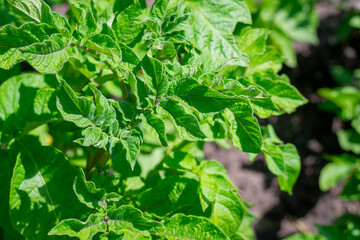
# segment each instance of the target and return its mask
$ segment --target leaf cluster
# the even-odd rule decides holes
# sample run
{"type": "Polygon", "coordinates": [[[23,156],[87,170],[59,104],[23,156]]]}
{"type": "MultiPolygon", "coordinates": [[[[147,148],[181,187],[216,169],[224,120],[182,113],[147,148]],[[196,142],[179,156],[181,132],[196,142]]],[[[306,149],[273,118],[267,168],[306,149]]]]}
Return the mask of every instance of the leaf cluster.
{"type": "Polygon", "coordinates": [[[273,44],[269,43],[269,29],[265,24],[258,27],[253,22],[248,4],[245,0],[158,0],[148,9],[144,0],[68,0],[69,9],[67,18],[55,12],[42,0],[8,0],[5,6],[9,15],[6,25],[0,29],[0,66],[5,73],[0,86],[0,109],[1,179],[5,182],[2,192],[0,225],[8,239],[68,239],[72,238],[85,239],[245,239],[251,238],[250,223],[254,220],[222,165],[215,161],[204,161],[203,143],[213,141],[225,146],[230,142],[235,148],[253,155],[264,153],[269,170],[276,175],[281,189],[290,194],[300,171],[300,159],[293,144],[284,144],[276,135],[272,126],[261,127],[258,120],[292,112],[307,101],[291,83],[287,76],[279,73],[284,60],[273,44]],[[26,66],[29,72],[19,74],[19,66],[26,66]]]}

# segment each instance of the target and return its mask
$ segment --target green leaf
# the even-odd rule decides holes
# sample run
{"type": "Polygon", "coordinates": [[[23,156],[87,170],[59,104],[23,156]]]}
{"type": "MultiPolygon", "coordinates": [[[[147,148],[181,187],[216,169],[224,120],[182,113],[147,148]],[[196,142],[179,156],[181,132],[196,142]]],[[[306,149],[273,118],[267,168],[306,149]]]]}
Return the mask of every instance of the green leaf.
{"type": "Polygon", "coordinates": [[[254,85],[251,85],[247,88],[241,85],[240,83],[236,82],[230,82],[233,84],[230,86],[226,86],[225,90],[229,91],[237,95],[241,95],[246,96],[249,98],[250,102],[255,114],[262,118],[267,118],[273,115],[277,115],[281,113],[282,113],[274,103],[271,98],[271,95],[262,90],[258,87],[254,85]]]}
{"type": "Polygon", "coordinates": [[[176,7],[179,2],[180,1],[174,0],[158,0],[153,3],[151,10],[151,16],[155,17],[156,18],[161,22],[165,19],[166,15],[167,15],[176,7]]]}
{"type": "Polygon", "coordinates": [[[135,113],[133,108],[128,102],[122,101],[117,101],[109,99],[112,105],[115,109],[117,113],[117,121],[123,123],[125,126],[127,123],[131,123],[131,122],[135,117],[135,113]]]}
{"type": "Polygon", "coordinates": [[[150,135],[156,139],[164,146],[168,146],[166,134],[165,124],[163,120],[157,115],[154,113],[146,111],[140,116],[143,122],[144,128],[148,131],[150,135]]]}
{"type": "Polygon", "coordinates": [[[144,82],[137,77],[132,73],[130,73],[128,79],[129,84],[132,90],[133,90],[136,97],[137,104],[139,109],[143,109],[147,107],[148,107],[149,103],[147,99],[148,95],[148,90],[147,90],[144,82]]]}
{"type": "Polygon", "coordinates": [[[226,182],[226,186],[230,186],[235,189],[236,189],[235,185],[232,183],[225,168],[220,162],[214,160],[212,161],[202,161],[200,165],[200,170],[198,171],[201,171],[203,177],[203,174],[212,175],[213,175],[217,174],[222,176],[222,178],[224,178],[226,182]]]}
{"type": "Polygon", "coordinates": [[[97,126],[101,126],[104,130],[107,127],[111,126],[116,120],[116,112],[112,105],[107,99],[102,93],[100,93],[102,92],[92,85],[90,85],[90,89],[91,89],[95,97],[96,113],[95,118],[95,122],[97,126]]]}
{"type": "Polygon", "coordinates": [[[58,34],[53,34],[49,39],[44,41],[41,43],[35,43],[30,46],[26,47],[21,50],[25,59],[32,67],[39,72],[44,73],[56,73],[62,69],[64,63],[66,63],[73,54],[72,50],[69,46],[69,40],[63,38],[58,34]]]}
{"type": "Polygon", "coordinates": [[[267,22],[269,26],[274,26],[275,29],[279,29],[293,40],[298,41],[304,42],[308,42],[313,44],[317,44],[318,40],[317,35],[318,19],[315,7],[312,1],[304,0],[293,0],[284,2],[280,0],[266,0],[263,4],[262,8],[260,12],[260,16],[263,21],[267,22]]]}
{"type": "Polygon", "coordinates": [[[176,56],[177,52],[173,43],[169,41],[156,41],[152,46],[151,51],[151,55],[155,58],[162,61],[165,60],[170,60],[174,58],[176,56]]]}
{"type": "Polygon", "coordinates": [[[69,46],[69,39],[61,37],[61,34],[57,33],[55,29],[45,24],[26,23],[19,28],[9,25],[4,26],[0,31],[0,68],[9,69],[13,67],[17,63],[25,60],[38,71],[42,73],[57,73],[73,54],[72,50],[69,46]]]}
{"type": "MultiPolygon", "coordinates": [[[[156,34],[163,36],[167,40],[177,42],[176,38],[180,38],[179,42],[183,43],[183,34],[181,31],[185,30],[188,17],[188,13],[183,13],[180,9],[180,5],[181,1],[173,0],[159,0],[154,2],[151,9],[150,14],[152,23],[152,27],[156,34]]],[[[170,46],[173,44],[168,41],[166,45],[170,46]]]]}
{"type": "Polygon", "coordinates": [[[56,28],[62,35],[66,37],[70,37],[71,32],[71,28],[66,18],[57,13],[52,12],[50,8],[46,3],[41,0],[6,0],[10,5],[12,10],[16,13],[38,23],[45,23],[56,28]]]}
{"type": "Polygon", "coordinates": [[[184,177],[178,176],[171,176],[159,181],[155,188],[151,188],[139,194],[135,201],[136,205],[139,209],[146,209],[146,211],[155,215],[161,218],[170,215],[180,209],[186,207],[191,206],[194,202],[197,195],[198,182],[196,180],[184,177]]]}
{"type": "Polygon", "coordinates": [[[105,232],[107,228],[106,222],[104,216],[98,213],[94,214],[91,214],[88,218],[86,222],[82,222],[76,219],[67,219],[62,221],[49,232],[49,235],[66,235],[72,237],[76,237],[81,240],[91,240],[96,233],[101,232],[105,232]]]}
{"type": "Polygon", "coordinates": [[[165,231],[161,233],[157,233],[158,236],[165,238],[169,240],[186,239],[209,240],[229,240],[229,238],[215,225],[210,222],[207,218],[194,216],[187,216],[183,214],[177,214],[172,217],[164,222],[165,227],[165,231]]]}
{"type": "Polygon", "coordinates": [[[4,150],[0,150],[0,180],[3,184],[0,188],[0,196],[3,196],[0,200],[0,208],[2,209],[0,213],[0,226],[3,230],[5,234],[12,237],[12,239],[23,239],[19,234],[14,228],[11,223],[9,212],[9,206],[10,184],[12,176],[13,170],[16,160],[16,156],[15,152],[8,151],[4,150]]]}
{"type": "Polygon", "coordinates": [[[140,147],[142,143],[142,139],[141,137],[136,130],[132,130],[134,131],[128,131],[124,133],[122,133],[122,135],[120,139],[116,138],[112,140],[111,139],[110,151],[113,161],[118,162],[119,162],[125,159],[129,162],[132,169],[134,169],[137,157],[140,152],[140,147]]]}
{"type": "Polygon", "coordinates": [[[231,236],[236,232],[240,225],[244,216],[245,210],[240,200],[240,196],[235,192],[229,189],[226,190],[220,189],[219,190],[216,196],[214,204],[212,209],[211,218],[210,218],[212,222],[222,229],[227,236],[231,236]]]}
{"type": "Polygon", "coordinates": [[[320,235],[324,236],[325,237],[320,240],[325,239],[329,240],[346,239],[356,239],[359,237],[360,225],[360,218],[358,215],[350,214],[344,214],[344,215],[335,220],[330,226],[316,226],[319,230],[320,235]]]}
{"type": "Polygon", "coordinates": [[[17,159],[14,169],[14,173],[11,180],[10,199],[10,215],[13,226],[17,230],[26,238],[35,240],[47,238],[47,232],[64,218],[81,218],[82,215],[88,212],[79,202],[72,188],[73,180],[76,175],[76,171],[69,163],[63,154],[54,148],[41,146],[34,137],[23,137],[19,143],[22,149],[17,159]],[[38,220],[41,215],[41,221],[38,220]]]}
{"type": "MultiPolygon", "coordinates": [[[[120,46],[108,35],[102,34],[96,34],[86,41],[85,45],[84,46],[90,49],[99,53],[103,54],[116,62],[120,62],[122,59],[122,54],[120,46]]],[[[104,60],[107,58],[103,58],[104,60]]]]}
{"type": "Polygon", "coordinates": [[[347,151],[351,151],[355,153],[356,154],[360,154],[360,134],[352,130],[339,130],[337,133],[339,143],[342,149],[346,150],[347,151]]]}
{"type": "Polygon", "coordinates": [[[168,80],[165,75],[164,72],[164,67],[162,63],[158,60],[146,55],[141,62],[141,68],[143,69],[145,82],[156,94],[156,98],[161,97],[165,94],[168,88],[168,80]]]}
{"type": "Polygon", "coordinates": [[[76,94],[67,83],[63,80],[59,78],[61,85],[57,95],[57,107],[61,114],[63,118],[67,121],[72,122],[78,126],[78,127],[83,128],[90,126],[95,126],[95,119],[96,107],[93,101],[86,97],[80,96],[79,98],[76,94]]]}
{"type": "Polygon", "coordinates": [[[196,108],[199,112],[204,113],[213,113],[223,111],[225,108],[230,107],[235,104],[241,102],[247,103],[247,98],[230,96],[218,92],[200,84],[194,79],[181,79],[176,86],[173,94],[183,100],[191,106],[196,108]]]}
{"type": "Polygon", "coordinates": [[[341,109],[341,111],[339,115],[343,120],[351,120],[357,117],[358,114],[356,109],[360,104],[360,90],[354,87],[350,86],[344,86],[346,87],[331,89],[323,88],[318,91],[319,95],[327,99],[333,103],[341,109]]]}
{"type": "Polygon", "coordinates": [[[89,37],[97,33],[99,28],[96,21],[96,14],[93,13],[93,9],[91,8],[90,4],[91,3],[87,4],[80,0],[67,0],[68,3],[75,17],[79,24],[77,25],[77,29],[83,34],[88,37],[89,37]]]}
{"type": "Polygon", "coordinates": [[[307,103],[307,101],[300,93],[295,87],[289,84],[289,80],[286,75],[278,76],[272,73],[267,73],[265,74],[256,74],[249,78],[248,79],[262,89],[271,96],[271,99],[276,106],[283,111],[287,113],[291,113],[295,111],[296,108],[307,103]]]}
{"type": "Polygon", "coordinates": [[[58,120],[62,117],[60,117],[55,105],[55,95],[54,93],[57,82],[55,78],[51,76],[32,73],[28,73],[12,77],[5,81],[0,87],[0,121],[1,141],[4,145],[12,136],[12,135],[21,131],[22,133],[30,131],[44,123],[58,120]]]}
{"type": "Polygon", "coordinates": [[[112,29],[114,30],[117,40],[127,45],[137,41],[140,37],[144,27],[141,21],[142,21],[143,9],[139,1],[130,1],[133,2],[125,8],[120,10],[113,22],[112,29]]]}
{"type": "Polygon", "coordinates": [[[4,26],[14,21],[15,17],[10,13],[9,8],[8,2],[5,0],[0,0],[0,26],[4,26]]]}
{"type": "Polygon", "coordinates": [[[189,153],[177,151],[172,153],[171,154],[171,155],[166,158],[165,163],[165,164],[167,167],[181,170],[194,171],[197,169],[197,162],[193,155],[192,155],[189,153]]]}
{"type": "MultiPolygon", "coordinates": [[[[329,163],[321,170],[319,178],[319,186],[322,191],[327,191],[332,187],[336,186],[337,185],[343,180],[350,176],[351,172],[353,168],[351,164],[344,161],[340,162],[329,163]]],[[[345,157],[347,156],[343,156],[341,157],[345,157]]]]}
{"type": "Polygon", "coordinates": [[[121,49],[122,54],[122,58],[123,62],[125,62],[129,64],[134,67],[140,63],[140,60],[136,53],[135,54],[134,50],[133,50],[122,43],[119,42],[118,44],[121,49]]]}
{"type": "Polygon", "coordinates": [[[271,32],[269,39],[271,41],[272,45],[276,47],[276,48],[283,57],[285,60],[285,64],[288,66],[292,68],[296,67],[297,63],[297,58],[293,43],[293,41],[284,33],[275,29],[274,28],[271,32]]]}
{"type": "Polygon", "coordinates": [[[89,127],[87,128],[82,130],[82,134],[84,138],[82,138],[75,140],[75,142],[81,145],[86,147],[93,146],[102,148],[106,148],[105,147],[108,142],[108,135],[107,135],[101,131],[101,129],[97,127],[89,127]]]}
{"type": "Polygon", "coordinates": [[[75,179],[73,187],[77,197],[81,203],[85,204],[88,207],[94,209],[98,209],[102,207],[103,207],[103,202],[105,199],[105,190],[103,189],[96,188],[95,184],[91,181],[87,182],[86,179],[85,174],[83,170],[79,170],[79,172],[75,179]]]}
{"type": "Polygon", "coordinates": [[[250,12],[244,0],[186,0],[184,2],[191,13],[188,26],[185,30],[186,38],[208,58],[214,57],[227,59],[232,58],[242,59],[242,65],[246,65],[248,61],[246,55],[237,48],[235,40],[232,34],[233,31],[237,22],[251,23],[251,19],[250,12]]]}
{"type": "Polygon", "coordinates": [[[300,157],[299,156],[295,146],[291,144],[281,145],[276,145],[272,143],[265,141],[264,144],[264,148],[266,149],[265,156],[266,162],[270,171],[274,174],[278,176],[278,180],[281,190],[288,192],[290,194],[292,194],[292,189],[300,173],[301,167],[300,157]]]}
{"type": "Polygon", "coordinates": [[[229,131],[233,145],[240,150],[246,152],[255,153],[259,153],[261,150],[262,141],[260,128],[258,123],[256,119],[253,115],[253,111],[251,107],[249,101],[244,103],[239,103],[225,110],[224,116],[228,124],[229,131]]]}
{"type": "Polygon", "coordinates": [[[199,122],[197,118],[193,114],[186,112],[183,106],[179,102],[172,100],[164,100],[166,101],[161,101],[160,105],[157,109],[159,114],[169,116],[178,132],[180,138],[184,140],[188,140],[193,141],[200,140],[206,138],[205,134],[201,131],[199,122]]]}
{"type": "Polygon", "coordinates": [[[269,31],[267,29],[261,28],[257,28],[245,27],[245,28],[241,30],[240,34],[237,39],[237,44],[240,50],[245,53],[251,56],[254,55],[262,54],[265,52],[266,48],[266,43],[268,36],[269,31]]]}
{"type": "Polygon", "coordinates": [[[116,233],[112,231],[111,231],[100,236],[100,240],[116,240],[120,239],[145,240],[150,240],[151,238],[150,234],[146,232],[143,232],[132,229],[128,229],[124,228],[122,229],[116,233]]]}
{"type": "Polygon", "coordinates": [[[143,213],[139,210],[133,207],[124,205],[117,209],[108,211],[107,215],[109,219],[108,221],[109,229],[116,232],[124,228],[127,228],[142,231],[147,231],[151,233],[156,233],[154,232],[162,231],[163,225],[159,222],[149,220],[143,216],[143,213]]]}
{"type": "Polygon", "coordinates": [[[250,240],[254,239],[255,235],[254,231],[252,226],[256,218],[255,216],[248,212],[246,212],[246,214],[244,217],[240,226],[235,234],[231,236],[231,239],[236,240],[250,240]]]}
{"type": "Polygon", "coordinates": [[[356,118],[351,121],[351,125],[358,134],[360,134],[360,116],[356,118]]]}
{"type": "Polygon", "coordinates": [[[358,175],[358,173],[351,175],[350,179],[345,185],[341,194],[341,199],[351,201],[359,201],[360,199],[360,190],[359,192],[360,186],[360,178],[358,175]]]}
{"type": "Polygon", "coordinates": [[[277,73],[278,72],[282,69],[282,65],[283,61],[284,61],[279,53],[272,47],[267,47],[264,53],[263,54],[255,55],[251,56],[250,61],[250,67],[247,68],[245,74],[249,76],[255,74],[253,73],[269,72],[273,72],[277,73]]]}
{"type": "Polygon", "coordinates": [[[215,161],[202,161],[198,172],[200,180],[200,201],[204,212],[210,205],[210,204],[214,204],[217,196],[220,191],[228,191],[230,186],[236,189],[235,185],[231,181],[228,175],[226,170],[219,162],[215,161]]]}

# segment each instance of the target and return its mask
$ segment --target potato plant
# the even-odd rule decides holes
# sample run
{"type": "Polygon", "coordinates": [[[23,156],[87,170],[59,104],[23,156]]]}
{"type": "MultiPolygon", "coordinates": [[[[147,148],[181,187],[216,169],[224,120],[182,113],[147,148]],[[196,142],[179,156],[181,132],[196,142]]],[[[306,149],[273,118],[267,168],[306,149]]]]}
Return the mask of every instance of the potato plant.
{"type": "Polygon", "coordinates": [[[246,0],[157,0],[150,9],[143,0],[67,0],[70,7],[66,17],[54,12],[43,0],[0,0],[1,12],[6,12],[0,32],[0,121],[0,160],[1,197],[0,225],[5,239],[203,239],[251,239],[250,222],[252,217],[236,186],[232,183],[224,167],[218,161],[204,161],[203,147],[206,142],[216,142],[224,147],[231,143],[234,148],[249,153],[252,159],[257,153],[264,153],[268,169],[277,176],[280,188],[290,194],[300,171],[300,159],[295,147],[280,140],[271,125],[260,126],[258,120],[291,112],[307,102],[285,75],[279,74],[284,60],[275,48],[268,43],[269,28],[253,26],[250,11],[246,0]]]}

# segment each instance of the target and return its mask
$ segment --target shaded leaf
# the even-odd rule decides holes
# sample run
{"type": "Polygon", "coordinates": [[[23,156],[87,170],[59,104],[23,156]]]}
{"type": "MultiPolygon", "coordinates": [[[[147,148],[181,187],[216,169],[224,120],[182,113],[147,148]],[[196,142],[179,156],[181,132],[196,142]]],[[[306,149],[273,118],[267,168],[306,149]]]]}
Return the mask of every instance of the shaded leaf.
{"type": "Polygon", "coordinates": [[[1,141],[4,145],[16,132],[28,132],[44,123],[58,120],[61,118],[55,104],[55,89],[57,82],[55,78],[51,76],[32,73],[28,73],[12,77],[5,81],[0,87],[0,121],[1,141]]]}
{"type": "Polygon", "coordinates": [[[184,177],[172,176],[159,181],[155,188],[151,188],[139,194],[135,202],[138,208],[153,214],[161,218],[169,215],[173,213],[182,208],[190,206],[194,203],[197,193],[198,184],[196,180],[184,177]]]}
{"type": "Polygon", "coordinates": [[[339,143],[342,149],[346,150],[347,151],[351,151],[355,153],[356,154],[360,154],[360,134],[352,130],[339,130],[337,133],[339,143]]]}
{"type": "Polygon", "coordinates": [[[168,88],[168,80],[165,75],[164,72],[164,67],[162,63],[158,60],[146,55],[141,62],[141,66],[143,70],[144,74],[145,83],[156,93],[156,98],[163,96],[166,92],[168,88]]]}
{"type": "Polygon", "coordinates": [[[96,107],[94,103],[91,99],[82,96],[78,97],[68,84],[63,80],[59,79],[61,83],[61,87],[58,92],[57,97],[57,107],[61,114],[64,120],[71,122],[82,128],[90,126],[95,126],[95,117],[96,107]]]}
{"type": "Polygon", "coordinates": [[[144,128],[148,131],[151,136],[155,138],[164,146],[168,146],[167,141],[165,125],[164,121],[157,115],[154,113],[146,111],[141,116],[141,118],[143,122],[144,128]]]}
{"type": "Polygon", "coordinates": [[[137,157],[140,152],[140,147],[142,143],[142,139],[138,132],[135,129],[134,131],[130,131],[123,133],[120,139],[116,138],[115,138],[111,140],[110,151],[113,161],[118,162],[125,160],[129,162],[132,169],[134,169],[137,157]]]}
{"type": "MultiPolygon", "coordinates": [[[[343,180],[350,176],[351,172],[353,169],[352,165],[348,162],[344,161],[339,161],[341,162],[337,162],[329,163],[321,170],[319,178],[319,186],[322,191],[327,191],[332,187],[333,187],[337,185],[343,180]]],[[[347,156],[352,157],[349,155],[342,155],[344,156],[340,156],[340,158],[346,158],[347,156]]]]}
{"type": "Polygon", "coordinates": [[[22,150],[18,157],[15,165],[14,172],[11,182],[10,197],[10,213],[12,224],[24,237],[35,240],[47,238],[47,234],[51,228],[57,224],[63,219],[72,217],[81,219],[82,215],[88,212],[79,202],[72,188],[73,182],[76,175],[76,171],[69,163],[63,154],[54,148],[40,146],[35,137],[23,137],[20,143],[22,150]],[[41,221],[37,218],[41,215],[41,221]]]}
{"type": "Polygon", "coordinates": [[[182,170],[195,171],[197,168],[197,162],[195,158],[189,153],[177,151],[172,153],[171,154],[171,155],[166,158],[165,163],[166,167],[182,170]]]}
{"type": "Polygon", "coordinates": [[[3,196],[0,200],[0,207],[2,210],[0,213],[0,227],[4,230],[4,235],[12,239],[24,239],[19,234],[14,228],[11,223],[9,212],[10,204],[9,206],[10,184],[11,180],[14,166],[16,161],[16,154],[17,153],[5,150],[0,150],[0,180],[3,184],[0,188],[0,196],[3,196]]]}
{"type": "Polygon", "coordinates": [[[79,170],[79,172],[75,179],[73,187],[77,197],[81,203],[85,204],[88,207],[93,209],[97,209],[103,207],[103,202],[105,199],[105,190],[103,189],[96,188],[95,183],[86,181],[86,178],[84,173],[83,170],[79,170]]]}

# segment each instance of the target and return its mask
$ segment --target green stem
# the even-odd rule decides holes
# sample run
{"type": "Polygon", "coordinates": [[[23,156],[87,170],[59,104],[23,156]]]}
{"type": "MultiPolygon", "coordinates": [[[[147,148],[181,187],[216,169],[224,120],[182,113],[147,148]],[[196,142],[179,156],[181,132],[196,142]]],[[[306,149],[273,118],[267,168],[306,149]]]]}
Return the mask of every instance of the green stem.
{"type": "MultiPolygon", "coordinates": [[[[106,158],[108,154],[106,150],[102,149],[100,149],[96,154],[94,158],[89,160],[88,161],[89,165],[86,166],[87,171],[88,169],[87,180],[91,180],[92,175],[96,172],[96,170],[95,166],[99,163],[101,164],[99,165],[103,165],[104,158],[106,158]]],[[[108,159],[107,159],[104,166],[106,165],[108,159]]]]}

